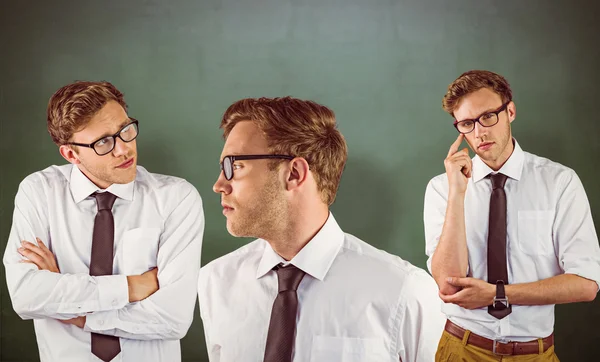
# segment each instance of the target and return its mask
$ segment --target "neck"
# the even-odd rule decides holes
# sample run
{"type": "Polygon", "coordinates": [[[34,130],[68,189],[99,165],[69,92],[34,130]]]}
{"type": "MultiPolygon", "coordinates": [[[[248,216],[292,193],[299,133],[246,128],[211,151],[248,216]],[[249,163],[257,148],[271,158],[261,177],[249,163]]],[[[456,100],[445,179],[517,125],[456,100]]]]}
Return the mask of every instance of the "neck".
{"type": "Polygon", "coordinates": [[[99,179],[95,177],[88,172],[87,169],[79,164],[80,165],[75,165],[76,168],[77,166],[84,176],[89,179],[92,183],[98,187],[103,190],[107,189],[108,187],[112,185],[112,183],[106,182],[99,179]]]}
{"type": "Polygon", "coordinates": [[[514,142],[512,138],[511,136],[511,138],[507,145],[500,155],[496,160],[493,160],[489,161],[483,160],[492,170],[497,171],[505,164],[512,154],[514,150],[514,142]]]}
{"type": "Polygon", "coordinates": [[[329,214],[328,208],[324,203],[316,207],[304,208],[297,208],[302,211],[292,213],[281,231],[275,235],[270,236],[267,240],[275,252],[288,261],[298,254],[303,247],[316,235],[327,221],[329,214]]]}

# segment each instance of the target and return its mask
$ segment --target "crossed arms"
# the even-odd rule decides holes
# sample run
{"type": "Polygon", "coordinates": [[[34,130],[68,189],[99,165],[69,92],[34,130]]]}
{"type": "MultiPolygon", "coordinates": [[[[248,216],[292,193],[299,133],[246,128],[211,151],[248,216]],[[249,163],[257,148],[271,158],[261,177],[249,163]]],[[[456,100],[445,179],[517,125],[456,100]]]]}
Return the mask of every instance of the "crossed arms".
{"type": "Polygon", "coordinates": [[[160,238],[156,268],[140,275],[121,275],[91,276],[87,273],[61,273],[53,254],[48,220],[47,209],[39,197],[31,197],[35,190],[32,184],[22,183],[16,196],[13,223],[4,257],[8,288],[15,311],[23,319],[49,318],[76,325],[87,331],[133,339],[180,339],[185,335],[192,321],[196,294],[196,286],[199,267],[204,221],[201,199],[195,188],[191,187],[165,221],[160,238]]]}

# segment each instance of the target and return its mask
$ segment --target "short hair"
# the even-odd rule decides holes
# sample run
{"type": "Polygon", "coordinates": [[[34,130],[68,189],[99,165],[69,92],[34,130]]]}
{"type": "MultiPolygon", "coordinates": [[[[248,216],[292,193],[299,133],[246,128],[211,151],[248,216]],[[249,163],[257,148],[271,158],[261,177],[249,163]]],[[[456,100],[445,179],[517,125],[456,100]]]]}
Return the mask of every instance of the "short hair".
{"type": "Polygon", "coordinates": [[[241,121],[254,121],[267,139],[270,153],[283,154],[305,158],[315,178],[322,201],[328,205],[332,204],[335,199],[336,194],[347,158],[347,146],[344,138],[337,128],[335,114],[331,109],[312,101],[298,99],[290,97],[267,98],[263,97],[242,99],[232,104],[224,113],[220,127],[224,132],[225,140],[236,124],[241,121]]]}
{"type": "Polygon", "coordinates": [[[455,111],[463,97],[482,88],[487,88],[498,94],[501,98],[504,104],[512,100],[512,92],[509,84],[505,78],[500,75],[490,71],[484,70],[471,70],[462,74],[454,81],[450,84],[442,101],[442,108],[451,115],[453,116],[455,111]]]}
{"type": "Polygon", "coordinates": [[[123,95],[115,86],[108,82],[104,81],[98,82],[82,81],[78,81],[62,87],[53,94],[49,101],[47,109],[47,129],[54,143],[60,146],[68,143],[74,133],[84,128],[93,116],[110,101],[117,101],[126,111],[127,107],[123,95]]]}

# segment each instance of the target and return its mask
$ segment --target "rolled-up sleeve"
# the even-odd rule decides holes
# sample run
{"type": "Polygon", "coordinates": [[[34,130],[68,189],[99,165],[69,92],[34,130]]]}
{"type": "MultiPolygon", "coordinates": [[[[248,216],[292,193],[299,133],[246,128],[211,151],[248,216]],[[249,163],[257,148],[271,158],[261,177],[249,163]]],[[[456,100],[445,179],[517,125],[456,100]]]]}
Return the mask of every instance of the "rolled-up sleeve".
{"type": "Polygon", "coordinates": [[[592,217],[590,206],[584,188],[577,174],[570,169],[562,186],[563,190],[558,200],[553,229],[555,247],[558,251],[559,262],[565,273],[578,275],[594,281],[600,286],[600,248],[592,217]]]}
{"type": "Polygon", "coordinates": [[[427,267],[431,274],[431,265],[432,257],[438,245],[444,224],[447,204],[447,190],[443,190],[445,186],[447,189],[447,183],[444,182],[446,179],[439,176],[429,182],[426,189],[424,201],[424,228],[426,245],[427,267]]]}

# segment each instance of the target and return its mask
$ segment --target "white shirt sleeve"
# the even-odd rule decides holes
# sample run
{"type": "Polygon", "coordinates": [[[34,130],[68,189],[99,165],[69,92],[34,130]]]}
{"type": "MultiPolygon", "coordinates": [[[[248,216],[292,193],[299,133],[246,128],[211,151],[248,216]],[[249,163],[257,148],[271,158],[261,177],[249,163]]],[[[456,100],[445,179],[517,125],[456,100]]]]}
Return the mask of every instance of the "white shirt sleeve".
{"type": "Polygon", "coordinates": [[[431,268],[432,257],[439,242],[445,219],[447,204],[447,190],[442,190],[439,180],[433,178],[428,184],[426,189],[424,203],[424,226],[426,246],[426,255],[428,256],[427,267],[430,273],[432,273],[431,268]]]}
{"type": "Polygon", "coordinates": [[[217,362],[221,361],[220,354],[221,347],[211,341],[211,326],[209,304],[205,297],[209,294],[207,280],[210,276],[210,269],[207,267],[203,267],[200,271],[198,283],[198,295],[200,315],[202,320],[206,344],[209,360],[211,362],[217,362]]]}
{"type": "Polygon", "coordinates": [[[441,301],[438,295],[438,288],[432,277],[422,270],[418,270],[408,276],[402,289],[402,297],[397,315],[398,324],[398,352],[400,361],[429,362],[434,361],[435,354],[446,322],[446,317],[441,311],[441,301]]]}
{"type": "Polygon", "coordinates": [[[5,265],[7,284],[13,307],[17,314],[24,319],[48,318],[59,319],[70,319],[91,312],[112,310],[121,308],[128,303],[128,290],[126,276],[120,275],[94,277],[87,274],[60,274],[38,269],[34,264],[19,262],[26,259],[18,253],[17,249],[21,246],[21,241],[25,240],[36,244],[37,236],[52,250],[52,242],[49,238],[48,210],[43,193],[30,177],[21,183],[15,199],[15,206],[12,225],[3,259],[5,265]]]}
{"type": "Polygon", "coordinates": [[[588,200],[581,181],[574,171],[570,170],[564,189],[558,200],[553,228],[553,237],[555,246],[558,250],[558,260],[565,273],[574,274],[595,281],[600,287],[600,249],[588,200]]]}
{"type": "Polygon", "coordinates": [[[187,332],[192,322],[197,293],[198,274],[200,267],[201,248],[205,221],[201,198],[197,191],[191,184],[187,184],[190,190],[168,218],[161,236],[157,259],[159,290],[144,300],[126,305],[125,307],[117,310],[98,312],[87,315],[85,329],[86,331],[112,335],[125,338],[146,340],[153,339],[181,339],[187,332]]]}

